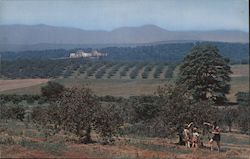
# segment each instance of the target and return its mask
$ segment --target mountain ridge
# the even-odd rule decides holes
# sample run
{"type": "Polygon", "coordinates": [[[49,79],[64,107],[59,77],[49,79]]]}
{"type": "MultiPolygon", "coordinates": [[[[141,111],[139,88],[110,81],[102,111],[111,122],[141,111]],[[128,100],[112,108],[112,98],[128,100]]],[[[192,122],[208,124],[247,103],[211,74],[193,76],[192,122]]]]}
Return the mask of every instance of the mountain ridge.
{"type": "Polygon", "coordinates": [[[167,30],[158,26],[150,24],[137,27],[121,27],[114,29],[110,31],[100,30],[86,30],[77,28],[69,27],[64,27],[52,26],[43,24],[33,25],[28,25],[16,24],[14,25],[0,25],[0,44],[17,45],[25,45],[50,44],[64,44],[74,45],[79,44],[83,45],[108,44],[135,44],[152,43],[162,41],[207,41],[230,42],[245,43],[249,43],[249,33],[241,31],[221,30],[199,31],[173,31],[167,30]]]}

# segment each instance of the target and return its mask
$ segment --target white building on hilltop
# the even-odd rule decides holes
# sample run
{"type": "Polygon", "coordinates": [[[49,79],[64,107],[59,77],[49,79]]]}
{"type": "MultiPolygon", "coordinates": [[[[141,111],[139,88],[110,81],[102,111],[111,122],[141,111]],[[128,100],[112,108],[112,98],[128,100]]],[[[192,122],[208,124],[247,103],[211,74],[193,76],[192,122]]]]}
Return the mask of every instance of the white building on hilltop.
{"type": "Polygon", "coordinates": [[[89,53],[82,51],[84,50],[79,50],[75,53],[70,53],[70,58],[80,58],[95,57],[103,57],[109,55],[106,53],[101,53],[95,50],[89,53]]]}

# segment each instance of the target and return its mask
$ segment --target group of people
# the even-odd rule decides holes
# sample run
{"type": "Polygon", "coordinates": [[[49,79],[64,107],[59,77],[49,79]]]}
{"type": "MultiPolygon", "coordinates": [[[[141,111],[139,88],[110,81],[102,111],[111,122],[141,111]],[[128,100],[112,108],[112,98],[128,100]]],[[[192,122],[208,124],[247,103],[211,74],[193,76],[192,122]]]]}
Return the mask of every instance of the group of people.
{"type": "MultiPolygon", "coordinates": [[[[198,148],[201,141],[200,140],[201,135],[200,135],[197,127],[193,126],[193,122],[186,124],[184,126],[183,136],[184,135],[185,146],[188,148],[192,147],[193,148],[198,148]]],[[[213,149],[213,143],[216,142],[218,150],[219,152],[220,150],[220,140],[221,136],[220,135],[220,131],[218,126],[216,122],[210,123],[206,122],[202,123],[207,126],[211,129],[212,136],[209,137],[209,141],[211,152],[213,149]]]]}

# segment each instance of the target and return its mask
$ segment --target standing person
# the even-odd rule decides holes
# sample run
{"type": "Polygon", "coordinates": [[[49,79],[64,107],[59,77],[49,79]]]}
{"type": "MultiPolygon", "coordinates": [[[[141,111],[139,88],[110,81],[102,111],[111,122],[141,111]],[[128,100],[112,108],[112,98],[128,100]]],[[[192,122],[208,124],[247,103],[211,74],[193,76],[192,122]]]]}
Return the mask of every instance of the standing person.
{"type": "Polygon", "coordinates": [[[190,128],[193,123],[192,121],[191,123],[187,124],[185,124],[183,133],[184,135],[185,146],[188,148],[190,148],[191,140],[190,132],[190,128]]]}
{"type": "Polygon", "coordinates": [[[199,139],[199,135],[198,130],[195,126],[193,129],[192,140],[192,148],[198,148],[199,139]]]}
{"type": "Polygon", "coordinates": [[[220,151],[220,141],[221,137],[219,127],[218,127],[216,122],[212,122],[214,123],[212,124],[205,122],[204,123],[204,124],[209,126],[212,127],[212,133],[213,135],[209,142],[210,144],[211,151],[213,151],[213,142],[215,141],[217,145],[218,151],[219,153],[220,151]]]}

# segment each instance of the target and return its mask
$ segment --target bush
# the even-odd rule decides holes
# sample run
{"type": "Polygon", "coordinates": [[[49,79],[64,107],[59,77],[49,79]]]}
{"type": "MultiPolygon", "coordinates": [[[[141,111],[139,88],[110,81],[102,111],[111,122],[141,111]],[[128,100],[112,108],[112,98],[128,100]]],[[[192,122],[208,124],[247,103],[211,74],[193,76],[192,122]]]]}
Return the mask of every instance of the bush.
{"type": "Polygon", "coordinates": [[[8,106],[4,104],[0,106],[1,116],[0,115],[1,119],[6,119],[4,120],[11,119],[23,121],[25,116],[25,108],[22,106],[16,105],[8,106]]]}
{"type": "Polygon", "coordinates": [[[120,107],[118,107],[114,105],[105,105],[107,106],[102,106],[100,110],[96,113],[95,114],[94,123],[95,129],[100,135],[102,139],[102,143],[105,144],[112,143],[115,141],[113,137],[114,136],[118,134],[119,127],[123,124],[123,122],[119,108],[120,107]]]}
{"type": "Polygon", "coordinates": [[[58,98],[60,94],[64,91],[64,86],[59,83],[51,81],[49,81],[46,86],[41,87],[42,96],[43,96],[50,100],[54,100],[58,98]]]}

